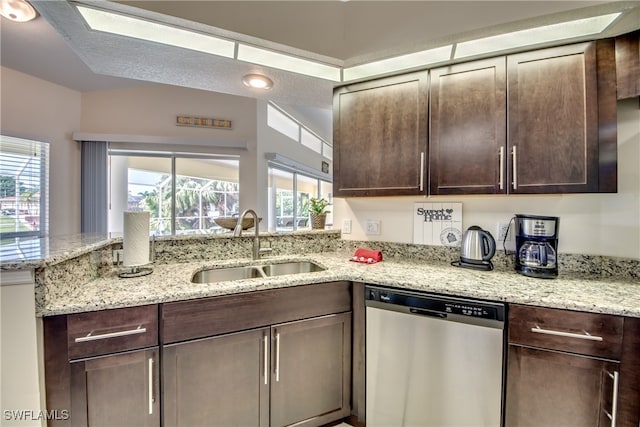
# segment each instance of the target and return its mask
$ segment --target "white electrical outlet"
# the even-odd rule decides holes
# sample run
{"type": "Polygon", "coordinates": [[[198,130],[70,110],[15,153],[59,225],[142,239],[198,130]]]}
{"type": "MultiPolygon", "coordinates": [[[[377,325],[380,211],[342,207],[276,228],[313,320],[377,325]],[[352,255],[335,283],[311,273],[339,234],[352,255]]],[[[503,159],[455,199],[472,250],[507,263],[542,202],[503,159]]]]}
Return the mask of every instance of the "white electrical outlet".
{"type": "Polygon", "coordinates": [[[379,220],[366,220],[365,225],[365,233],[368,235],[379,235],[380,233],[381,225],[381,221],[379,220]]]}
{"type": "Polygon", "coordinates": [[[112,250],[112,255],[113,263],[115,264],[119,264],[123,259],[123,249],[112,250]]]}
{"type": "Polygon", "coordinates": [[[342,226],[341,230],[343,234],[350,234],[351,232],[352,223],[351,219],[343,219],[342,226]]]}
{"type": "Polygon", "coordinates": [[[510,229],[510,222],[503,223],[499,222],[496,227],[496,236],[495,238],[497,246],[497,249],[503,249],[503,241],[504,243],[504,248],[509,251],[515,251],[515,242],[514,233],[513,229],[510,229]],[[505,237],[508,234],[507,240],[505,242],[505,237]]]}

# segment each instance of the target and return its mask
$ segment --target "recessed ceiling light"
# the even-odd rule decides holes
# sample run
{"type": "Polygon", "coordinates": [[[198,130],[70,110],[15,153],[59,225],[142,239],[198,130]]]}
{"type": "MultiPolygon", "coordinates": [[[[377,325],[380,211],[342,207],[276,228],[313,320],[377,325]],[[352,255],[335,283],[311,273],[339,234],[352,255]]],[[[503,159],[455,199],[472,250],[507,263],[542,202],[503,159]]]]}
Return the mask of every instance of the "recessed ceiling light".
{"type": "Polygon", "coordinates": [[[26,22],[35,19],[37,15],[37,13],[33,7],[26,0],[0,0],[0,14],[6,18],[16,22],[26,22]]]}
{"type": "Polygon", "coordinates": [[[456,45],[455,58],[462,58],[477,55],[550,42],[598,34],[605,30],[622,12],[614,13],[538,27],[459,43],[456,45]]]}
{"type": "Polygon", "coordinates": [[[230,58],[234,57],[235,42],[205,34],[142,19],[78,5],[77,8],[91,29],[169,45],[193,50],[230,58]]]}
{"type": "Polygon", "coordinates": [[[301,58],[247,45],[239,44],[238,47],[237,59],[255,64],[267,66],[323,79],[341,82],[340,68],[301,58]]]}
{"type": "Polygon", "coordinates": [[[256,74],[248,74],[242,77],[242,81],[244,85],[248,87],[260,89],[267,90],[271,89],[273,85],[273,81],[267,77],[262,75],[256,74]]]}

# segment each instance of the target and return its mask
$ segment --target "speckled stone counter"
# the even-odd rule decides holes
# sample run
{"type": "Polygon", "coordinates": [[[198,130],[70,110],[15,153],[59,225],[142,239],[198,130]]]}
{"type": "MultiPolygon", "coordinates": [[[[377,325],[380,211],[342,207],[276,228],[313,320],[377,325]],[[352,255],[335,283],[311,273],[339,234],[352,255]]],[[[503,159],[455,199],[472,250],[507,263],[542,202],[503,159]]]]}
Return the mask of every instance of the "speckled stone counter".
{"type": "Polygon", "coordinates": [[[338,231],[261,234],[261,246],[272,246],[272,254],[258,261],[248,259],[252,240],[248,233],[241,238],[201,236],[160,239],[156,242],[156,261],[151,275],[127,279],[119,278],[112,262],[112,251],[121,247],[121,240],[116,239],[97,241],[86,247],[63,251],[45,259],[13,263],[11,269],[34,268],[36,273],[36,316],[47,316],[190,299],[309,284],[319,284],[339,280],[344,280],[465,297],[591,312],[640,317],[640,260],[560,254],[560,276],[555,279],[536,279],[523,276],[513,271],[513,256],[499,252],[494,259],[495,270],[487,272],[458,268],[449,265],[459,254],[457,249],[379,242],[343,241],[338,231]],[[315,262],[326,269],[320,272],[204,284],[191,283],[191,276],[198,270],[218,267],[275,263],[292,260],[307,260],[315,262]],[[379,264],[367,265],[348,261],[354,249],[363,246],[384,251],[385,260],[379,264]]]}

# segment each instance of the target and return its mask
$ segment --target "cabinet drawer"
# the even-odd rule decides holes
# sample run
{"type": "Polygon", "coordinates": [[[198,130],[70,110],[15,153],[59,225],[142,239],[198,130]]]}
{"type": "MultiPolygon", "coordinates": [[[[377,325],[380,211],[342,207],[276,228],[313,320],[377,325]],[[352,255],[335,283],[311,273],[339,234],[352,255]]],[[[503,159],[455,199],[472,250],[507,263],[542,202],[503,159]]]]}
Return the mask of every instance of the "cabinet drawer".
{"type": "Polygon", "coordinates": [[[75,359],[153,346],[158,344],[158,305],[152,305],[144,306],[74,314],[67,316],[67,335],[69,359],[75,359]]]}
{"type": "Polygon", "coordinates": [[[553,309],[515,305],[509,305],[509,343],[582,354],[619,360],[621,352],[623,327],[623,318],[618,316],[553,309]]]}
{"type": "Polygon", "coordinates": [[[261,291],[187,301],[174,302],[162,304],[161,312],[162,324],[162,343],[170,343],[239,331],[280,323],[347,311],[351,311],[351,282],[332,282],[327,283],[261,291]]]}

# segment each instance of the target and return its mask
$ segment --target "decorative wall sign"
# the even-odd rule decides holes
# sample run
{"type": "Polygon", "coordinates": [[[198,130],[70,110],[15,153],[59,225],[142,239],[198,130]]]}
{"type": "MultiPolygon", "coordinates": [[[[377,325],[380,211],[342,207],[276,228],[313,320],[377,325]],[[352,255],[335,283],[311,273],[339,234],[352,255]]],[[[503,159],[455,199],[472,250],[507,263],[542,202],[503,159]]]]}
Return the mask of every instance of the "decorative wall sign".
{"type": "Polygon", "coordinates": [[[232,129],[232,120],[209,118],[204,118],[184,116],[177,116],[176,125],[178,126],[201,127],[205,128],[228,129],[232,129]]]}
{"type": "Polygon", "coordinates": [[[322,172],[328,174],[329,172],[329,166],[330,166],[328,162],[324,161],[322,161],[321,166],[322,172]]]}
{"type": "Polygon", "coordinates": [[[455,247],[460,247],[462,236],[462,203],[415,203],[413,210],[414,235],[413,240],[413,244],[437,245],[455,247]]]}

